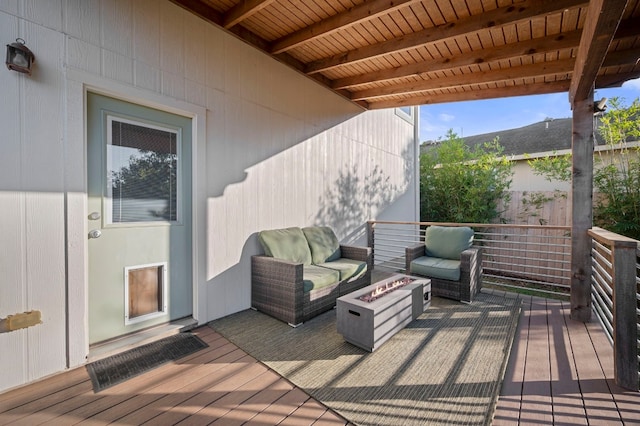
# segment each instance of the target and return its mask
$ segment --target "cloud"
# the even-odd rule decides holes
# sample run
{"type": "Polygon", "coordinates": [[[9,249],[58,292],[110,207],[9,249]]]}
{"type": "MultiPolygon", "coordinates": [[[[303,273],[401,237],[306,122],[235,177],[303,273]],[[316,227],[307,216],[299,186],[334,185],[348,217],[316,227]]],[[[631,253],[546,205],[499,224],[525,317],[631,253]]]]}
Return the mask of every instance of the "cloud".
{"type": "Polygon", "coordinates": [[[623,84],[623,87],[638,90],[640,90],[640,77],[639,79],[635,79],[631,80],[628,81],[623,84]]]}
{"type": "Polygon", "coordinates": [[[445,122],[449,122],[454,120],[456,116],[445,113],[440,113],[438,116],[439,120],[445,122]]]}

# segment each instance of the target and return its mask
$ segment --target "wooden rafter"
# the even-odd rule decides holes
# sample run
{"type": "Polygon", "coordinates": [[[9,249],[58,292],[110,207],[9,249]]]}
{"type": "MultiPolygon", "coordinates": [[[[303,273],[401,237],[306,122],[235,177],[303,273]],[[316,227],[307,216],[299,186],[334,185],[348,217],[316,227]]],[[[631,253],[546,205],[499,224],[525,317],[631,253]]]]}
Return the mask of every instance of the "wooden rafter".
{"type": "Polygon", "coordinates": [[[270,53],[277,54],[286,51],[322,36],[330,34],[346,27],[365,20],[369,20],[419,1],[420,0],[397,0],[393,1],[385,0],[373,0],[353,7],[339,14],[334,15],[322,21],[304,28],[296,32],[282,38],[274,42],[270,53]]]}
{"type": "MultiPolygon", "coordinates": [[[[556,75],[571,75],[575,64],[575,58],[544,62],[518,66],[514,66],[502,69],[476,72],[460,75],[456,75],[415,82],[407,82],[378,88],[355,91],[349,96],[353,100],[371,100],[372,98],[442,89],[486,83],[495,83],[524,78],[542,77],[556,75]]],[[[614,52],[607,56],[602,66],[603,69],[635,64],[640,54],[640,48],[633,48],[622,51],[614,52]]]]}
{"type": "Polygon", "coordinates": [[[239,3],[224,15],[222,26],[228,29],[244,20],[268,6],[275,0],[247,0],[239,3]]]}
{"type": "Polygon", "coordinates": [[[596,78],[621,20],[628,0],[590,0],[587,15],[576,59],[572,82],[569,91],[569,99],[571,104],[586,99],[593,90],[596,78]]]}
{"type": "Polygon", "coordinates": [[[487,49],[467,55],[454,55],[427,62],[422,62],[401,67],[383,70],[366,74],[334,80],[331,86],[335,89],[341,89],[366,84],[373,82],[395,79],[432,72],[479,64],[542,53],[548,53],[558,50],[574,48],[578,46],[580,38],[580,31],[576,30],[565,34],[549,36],[518,43],[514,43],[487,49]]]}
{"type": "Polygon", "coordinates": [[[567,9],[584,6],[587,2],[583,0],[561,0],[540,2],[535,0],[527,0],[516,8],[511,6],[499,8],[479,15],[475,15],[458,21],[454,24],[446,24],[413,33],[382,42],[363,47],[309,63],[305,69],[305,73],[312,74],[333,68],[371,59],[377,57],[422,46],[430,43],[441,42],[445,40],[486,29],[527,21],[537,16],[563,11],[567,9]]]}
{"type": "Polygon", "coordinates": [[[505,85],[504,87],[492,88],[486,88],[475,90],[469,90],[462,95],[454,92],[450,93],[436,93],[407,98],[393,99],[369,103],[369,109],[380,109],[404,106],[423,105],[488,99],[517,96],[523,96],[563,92],[567,91],[571,82],[569,80],[555,82],[521,85],[505,85]]]}

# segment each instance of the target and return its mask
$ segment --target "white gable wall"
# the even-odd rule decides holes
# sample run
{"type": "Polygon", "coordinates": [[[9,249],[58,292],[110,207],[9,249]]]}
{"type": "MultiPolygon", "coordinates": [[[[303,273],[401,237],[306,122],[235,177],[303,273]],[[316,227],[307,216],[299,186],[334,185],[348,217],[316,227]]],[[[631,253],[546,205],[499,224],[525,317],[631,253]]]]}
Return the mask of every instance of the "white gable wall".
{"type": "Polygon", "coordinates": [[[84,92],[91,89],[186,115],[194,118],[194,187],[195,317],[201,323],[250,307],[250,256],[261,251],[255,235],[262,229],[319,224],[332,225],[342,241],[365,244],[364,227],[367,219],[418,220],[414,127],[391,110],[367,112],[167,1],[145,0],[0,0],[0,41],[6,44],[21,36],[37,56],[33,77],[0,69],[2,148],[0,159],[0,239],[4,248],[0,263],[0,318],[34,309],[41,310],[43,324],[0,334],[0,365],[12,367],[0,369],[0,392],[83,363],[88,350],[86,306],[87,294],[86,151],[84,120],[84,92]]]}

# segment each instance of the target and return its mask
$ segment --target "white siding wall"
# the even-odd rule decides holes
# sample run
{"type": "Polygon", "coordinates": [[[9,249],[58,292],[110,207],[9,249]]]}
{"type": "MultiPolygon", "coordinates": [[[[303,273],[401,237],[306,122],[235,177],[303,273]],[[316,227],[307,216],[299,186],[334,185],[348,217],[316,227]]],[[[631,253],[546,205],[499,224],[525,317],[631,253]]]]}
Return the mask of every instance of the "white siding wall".
{"type": "Polygon", "coordinates": [[[192,115],[199,125],[195,160],[196,314],[201,323],[250,307],[250,255],[260,251],[255,234],[263,229],[318,224],[332,225],[343,241],[364,244],[364,223],[370,219],[417,220],[414,137],[414,127],[390,111],[367,112],[169,2],[152,0],[0,0],[0,41],[6,44],[21,36],[36,55],[36,67],[32,78],[0,69],[0,125],[3,130],[0,164],[0,239],[4,248],[0,263],[0,318],[32,309],[41,310],[44,324],[0,335],[0,365],[12,367],[0,369],[0,392],[82,363],[87,352],[86,327],[86,186],[83,91],[87,87],[192,115]]]}

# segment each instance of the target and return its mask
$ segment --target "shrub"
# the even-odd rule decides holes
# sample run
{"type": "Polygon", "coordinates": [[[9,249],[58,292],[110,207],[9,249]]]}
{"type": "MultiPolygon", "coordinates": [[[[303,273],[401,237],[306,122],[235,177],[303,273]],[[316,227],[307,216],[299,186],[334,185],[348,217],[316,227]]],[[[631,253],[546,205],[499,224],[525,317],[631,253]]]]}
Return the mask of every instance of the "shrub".
{"type": "Polygon", "coordinates": [[[503,150],[497,139],[472,149],[465,145],[464,141],[450,129],[445,140],[421,156],[420,169],[421,176],[420,185],[421,221],[490,223],[499,218],[498,203],[502,199],[504,205],[508,204],[509,195],[508,191],[513,173],[512,163],[502,154],[503,150]]]}

